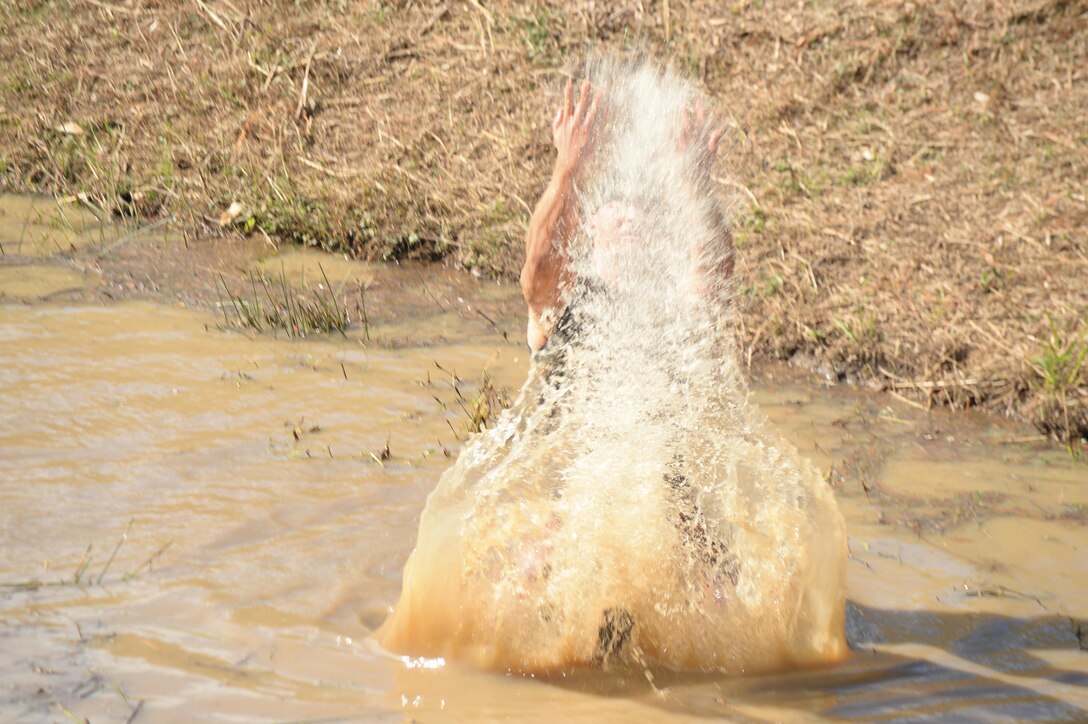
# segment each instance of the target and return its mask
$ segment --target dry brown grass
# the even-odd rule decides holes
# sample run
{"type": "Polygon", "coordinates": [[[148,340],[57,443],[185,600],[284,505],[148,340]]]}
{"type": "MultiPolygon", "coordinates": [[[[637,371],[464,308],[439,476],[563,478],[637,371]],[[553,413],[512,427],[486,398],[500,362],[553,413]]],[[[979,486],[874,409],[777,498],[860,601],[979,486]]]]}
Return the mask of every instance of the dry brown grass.
{"type": "Polygon", "coordinates": [[[809,364],[835,377],[873,384],[920,403],[982,408],[1026,417],[1057,437],[1088,436],[1088,242],[1088,70],[1088,5],[1062,0],[815,3],[769,2],[397,2],[213,0],[17,0],[0,10],[0,172],[10,187],[76,195],[115,212],[140,216],[175,215],[183,227],[207,234],[234,200],[244,207],[231,229],[378,257],[446,258],[468,268],[509,275],[518,268],[524,224],[550,164],[547,110],[565,73],[588,44],[622,49],[635,44],[673,59],[716,97],[731,127],[722,190],[736,197],[743,337],[750,358],[764,355],[809,364]]]}

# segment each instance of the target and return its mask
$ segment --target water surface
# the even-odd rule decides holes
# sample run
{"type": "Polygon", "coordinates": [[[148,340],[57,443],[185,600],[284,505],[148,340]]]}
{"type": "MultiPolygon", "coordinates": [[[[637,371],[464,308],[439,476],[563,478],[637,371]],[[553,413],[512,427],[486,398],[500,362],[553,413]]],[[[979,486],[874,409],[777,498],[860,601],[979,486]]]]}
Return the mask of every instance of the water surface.
{"type": "Polygon", "coordinates": [[[833,668],[760,677],[691,676],[660,671],[572,672],[547,680],[476,672],[448,662],[406,660],[388,655],[368,638],[395,601],[424,500],[467,433],[459,398],[472,399],[485,368],[506,386],[519,385],[528,367],[517,316],[484,319],[471,310],[477,298],[516,311],[515,289],[469,280],[455,291],[412,270],[336,266],[337,279],[370,274],[386,282],[385,301],[403,295],[402,311],[363,336],[289,341],[220,330],[216,314],[150,302],[87,303],[49,297],[50,291],[100,283],[71,263],[71,249],[41,263],[60,274],[46,288],[4,292],[28,277],[10,270],[31,265],[24,255],[0,259],[0,551],[0,719],[65,720],[63,709],[91,720],[125,720],[139,703],[137,720],[186,721],[196,718],[271,720],[336,718],[577,720],[727,717],[734,719],[964,720],[1082,719],[1088,716],[1088,468],[1023,428],[982,417],[916,409],[861,391],[804,382],[785,369],[764,370],[753,398],[787,438],[829,475],[850,530],[851,660],[833,668]]]}

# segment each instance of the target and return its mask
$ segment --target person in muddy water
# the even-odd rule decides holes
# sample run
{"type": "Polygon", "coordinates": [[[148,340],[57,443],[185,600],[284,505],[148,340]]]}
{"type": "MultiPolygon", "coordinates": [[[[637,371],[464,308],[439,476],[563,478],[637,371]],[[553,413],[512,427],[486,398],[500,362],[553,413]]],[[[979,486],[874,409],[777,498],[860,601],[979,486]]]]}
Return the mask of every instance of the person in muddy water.
{"type": "Polygon", "coordinates": [[[528,313],[527,339],[533,361],[527,378],[510,407],[465,445],[429,496],[420,519],[416,546],[405,565],[400,598],[376,636],[391,651],[417,656],[455,658],[486,668],[543,674],[577,666],[663,666],[679,670],[749,672],[835,661],[843,655],[845,530],[832,493],[812,465],[766,425],[750,402],[736,359],[729,283],[733,270],[731,235],[710,175],[723,133],[712,124],[697,89],[669,70],[648,63],[602,58],[587,62],[587,81],[567,83],[550,128],[557,153],[552,176],[531,218],[521,280],[528,313]]]}
{"type": "MultiPolygon", "coordinates": [[[[573,316],[570,301],[577,298],[584,285],[608,286],[614,282],[615,259],[623,254],[638,253],[639,237],[638,209],[629,204],[614,201],[602,205],[587,222],[597,280],[575,278],[567,248],[580,223],[577,189],[586,172],[597,136],[597,126],[608,112],[588,80],[583,81],[576,106],[573,100],[573,82],[568,80],[561,105],[553,120],[552,133],[557,155],[552,176],[531,217],[526,240],[526,260],[519,278],[528,308],[527,344],[533,352],[542,352],[553,333],[569,340],[573,335],[573,316]]],[[[699,100],[694,108],[685,111],[679,142],[694,149],[696,162],[691,181],[710,197],[708,182],[723,130],[710,127],[703,104],[699,100]]],[[[733,255],[725,255],[715,269],[708,269],[702,258],[701,249],[692,248],[692,278],[704,291],[721,286],[699,282],[714,272],[724,279],[732,275],[733,255]]],[[[730,231],[716,203],[711,203],[712,224],[729,248],[730,231]]]]}
{"type": "MultiPolygon", "coordinates": [[[[589,168],[600,123],[604,123],[609,110],[588,80],[582,82],[576,104],[573,97],[574,83],[568,80],[551,128],[557,155],[552,176],[531,217],[526,240],[526,260],[519,279],[528,308],[527,342],[532,355],[534,373],[553,383],[564,376],[567,346],[580,343],[585,332],[578,320],[577,305],[589,294],[606,294],[618,283],[617,270],[624,255],[639,254],[642,234],[639,207],[620,201],[606,201],[586,220],[580,218],[579,187],[589,168]],[[584,225],[590,248],[593,276],[580,276],[572,265],[569,249],[573,235],[584,225]]],[[[708,183],[723,131],[711,125],[701,99],[682,113],[678,152],[693,159],[690,181],[709,202],[710,226],[720,238],[710,240],[719,248],[718,262],[707,264],[703,250],[695,246],[690,249],[690,279],[703,301],[710,305],[724,302],[712,290],[723,289],[734,268],[731,250],[730,230],[708,183]]],[[[721,540],[711,538],[702,523],[693,488],[684,472],[683,455],[676,451],[664,477],[673,505],[668,514],[684,542],[705,569],[737,585],[740,565],[721,540]]],[[[622,654],[636,622],[631,614],[621,608],[604,609],[598,634],[597,657],[602,664],[622,654]]]]}

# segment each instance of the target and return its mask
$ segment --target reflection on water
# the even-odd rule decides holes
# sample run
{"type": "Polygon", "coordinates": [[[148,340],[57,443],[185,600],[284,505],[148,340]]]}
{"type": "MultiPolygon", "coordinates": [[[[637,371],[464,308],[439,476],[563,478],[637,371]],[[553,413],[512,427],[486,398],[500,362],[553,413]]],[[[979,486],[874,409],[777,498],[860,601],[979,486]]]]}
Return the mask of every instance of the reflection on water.
{"type": "Polygon", "coordinates": [[[92,543],[84,584],[0,592],[0,664],[9,686],[0,695],[4,718],[45,716],[59,701],[79,716],[128,716],[112,685],[163,719],[186,719],[198,711],[270,719],[413,712],[459,716],[646,716],[656,712],[780,719],[815,715],[851,718],[1077,718],[1087,706],[1084,641],[1088,532],[1074,513],[1085,499],[1084,469],[1048,448],[1000,442],[1023,433],[968,418],[887,408],[882,398],[771,381],[755,390],[764,410],[799,448],[834,469],[872,459],[865,494],[860,473],[832,475],[851,533],[852,660],[831,669],[751,678],[680,676],[666,672],[570,672],[547,681],[482,674],[451,666],[408,666],[375,647],[367,637],[393,604],[424,498],[446,466],[461,426],[453,392],[433,362],[470,379],[487,364],[505,385],[525,374],[524,353],[498,336],[471,335],[458,347],[367,348],[355,342],[275,342],[219,332],[196,315],[146,304],[108,307],[1,307],[0,334],[5,352],[0,374],[0,581],[69,580],[92,543]],[[959,491],[882,489],[884,470],[928,469],[942,460],[955,463],[983,501],[951,525],[940,515],[959,491]],[[98,578],[130,520],[133,528],[99,584],[98,578]],[[140,566],[170,540],[173,544],[144,572],[140,566]],[[392,458],[375,461],[388,440],[392,458]]]}

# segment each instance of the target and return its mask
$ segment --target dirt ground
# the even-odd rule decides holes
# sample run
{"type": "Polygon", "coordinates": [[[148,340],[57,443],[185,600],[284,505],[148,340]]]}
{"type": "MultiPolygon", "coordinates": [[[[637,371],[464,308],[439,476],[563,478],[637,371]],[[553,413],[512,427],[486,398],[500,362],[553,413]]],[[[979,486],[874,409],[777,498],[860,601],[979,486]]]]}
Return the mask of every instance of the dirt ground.
{"type": "Polygon", "coordinates": [[[190,237],[245,235],[265,244],[301,243],[373,258],[438,260],[491,275],[515,276],[531,205],[545,183],[551,158],[548,110],[588,47],[645,52],[673,63],[707,88],[728,130],[718,178],[734,209],[745,359],[780,358],[836,378],[879,387],[915,404],[978,407],[1030,420],[1057,439],[1088,438],[1088,4],[1076,1],[795,3],[768,2],[350,2],[346,0],[15,0],[0,7],[0,188],[77,197],[87,206],[146,224],[167,216],[190,237]]]}

